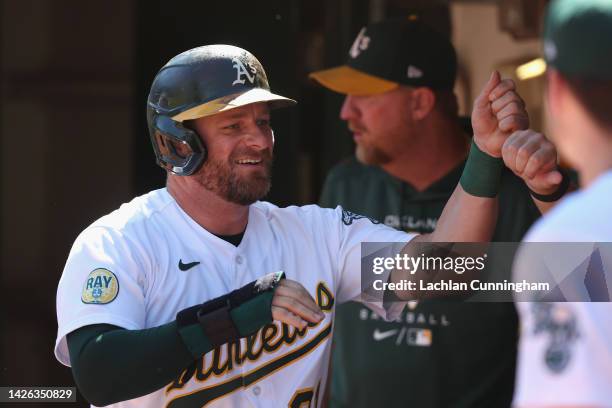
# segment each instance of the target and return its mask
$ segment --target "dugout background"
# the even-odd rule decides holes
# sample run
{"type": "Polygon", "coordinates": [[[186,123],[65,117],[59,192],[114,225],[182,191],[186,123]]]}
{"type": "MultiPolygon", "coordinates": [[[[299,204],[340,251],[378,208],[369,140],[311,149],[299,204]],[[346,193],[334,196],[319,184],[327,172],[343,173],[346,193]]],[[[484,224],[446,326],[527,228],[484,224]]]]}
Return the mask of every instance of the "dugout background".
{"type": "MultiPolygon", "coordinates": [[[[464,113],[470,110],[469,102],[494,66],[511,73],[514,66],[539,54],[537,35],[538,12],[546,0],[463,0],[279,0],[210,2],[191,0],[87,0],[0,0],[0,211],[2,215],[0,226],[0,386],[74,385],[69,371],[54,359],[52,351],[56,333],[55,292],[68,251],[77,234],[91,222],[135,196],[164,185],[164,172],[155,165],[146,127],[145,106],[148,89],[157,70],[176,53],[206,43],[231,43],[252,51],[265,66],[273,91],[300,101],[297,107],[273,113],[276,142],[273,187],[268,199],[279,205],[315,203],[326,172],[333,164],[352,153],[353,145],[344,123],[338,119],[342,98],[311,83],[306,75],[313,70],[342,64],[356,33],[365,23],[389,16],[417,12],[443,32],[452,36],[460,56],[460,76],[457,90],[464,113]]],[[[534,92],[532,118],[541,117],[541,102],[534,92]]],[[[82,402],[71,407],[87,406],[82,402]]]]}

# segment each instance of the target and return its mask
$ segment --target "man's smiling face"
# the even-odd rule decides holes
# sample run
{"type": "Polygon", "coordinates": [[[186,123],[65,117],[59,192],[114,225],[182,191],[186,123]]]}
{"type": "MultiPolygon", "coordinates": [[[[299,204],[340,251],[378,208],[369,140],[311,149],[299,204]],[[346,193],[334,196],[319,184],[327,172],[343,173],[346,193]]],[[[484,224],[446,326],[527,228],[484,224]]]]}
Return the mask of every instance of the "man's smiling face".
{"type": "Polygon", "coordinates": [[[268,105],[264,101],[239,107],[210,116],[203,117],[192,121],[192,127],[200,136],[208,151],[207,159],[201,169],[192,176],[204,187],[228,201],[243,205],[248,205],[264,197],[268,192],[271,186],[271,173],[273,154],[274,137],[270,124],[270,117],[268,105]]]}

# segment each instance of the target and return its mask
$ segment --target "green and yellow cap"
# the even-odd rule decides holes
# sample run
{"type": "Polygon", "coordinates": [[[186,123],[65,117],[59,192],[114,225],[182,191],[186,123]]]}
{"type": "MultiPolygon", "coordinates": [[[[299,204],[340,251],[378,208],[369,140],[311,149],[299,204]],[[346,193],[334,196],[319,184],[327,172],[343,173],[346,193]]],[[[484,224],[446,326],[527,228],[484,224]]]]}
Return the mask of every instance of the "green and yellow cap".
{"type": "Polygon", "coordinates": [[[425,86],[433,89],[448,90],[453,89],[457,70],[457,60],[454,48],[448,39],[424,23],[416,15],[405,18],[392,19],[366,26],[360,30],[349,51],[348,59],[345,65],[311,73],[310,77],[329,89],[343,94],[360,95],[374,94],[389,91],[401,85],[418,87],[425,86]]]}

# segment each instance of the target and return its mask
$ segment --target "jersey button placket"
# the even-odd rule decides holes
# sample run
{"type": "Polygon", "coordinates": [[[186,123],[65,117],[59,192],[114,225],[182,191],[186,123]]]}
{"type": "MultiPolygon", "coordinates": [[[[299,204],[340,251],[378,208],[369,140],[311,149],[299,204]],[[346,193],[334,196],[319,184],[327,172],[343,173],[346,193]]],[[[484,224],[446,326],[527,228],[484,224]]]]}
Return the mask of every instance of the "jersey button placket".
{"type": "Polygon", "coordinates": [[[241,252],[236,251],[233,258],[234,260],[233,266],[234,268],[234,275],[233,277],[234,281],[233,283],[235,287],[239,287],[243,285],[242,280],[243,282],[243,277],[245,273],[244,268],[245,270],[245,260],[244,256],[239,253],[241,252]]]}

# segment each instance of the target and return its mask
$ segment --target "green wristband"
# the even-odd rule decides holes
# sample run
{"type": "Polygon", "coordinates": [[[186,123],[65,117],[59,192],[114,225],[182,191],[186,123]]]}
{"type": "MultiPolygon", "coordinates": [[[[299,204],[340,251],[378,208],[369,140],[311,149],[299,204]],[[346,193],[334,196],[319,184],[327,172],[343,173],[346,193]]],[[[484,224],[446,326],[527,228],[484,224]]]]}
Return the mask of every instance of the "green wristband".
{"type": "Polygon", "coordinates": [[[473,196],[493,198],[497,196],[501,180],[502,169],[504,164],[502,159],[493,157],[481,151],[473,140],[472,142],[471,149],[460,180],[460,184],[465,192],[473,196]]]}
{"type": "Polygon", "coordinates": [[[272,316],[271,307],[275,289],[271,289],[258,295],[252,299],[231,310],[230,314],[235,325],[241,337],[246,337],[256,332],[261,328],[273,321],[272,316]]]}

